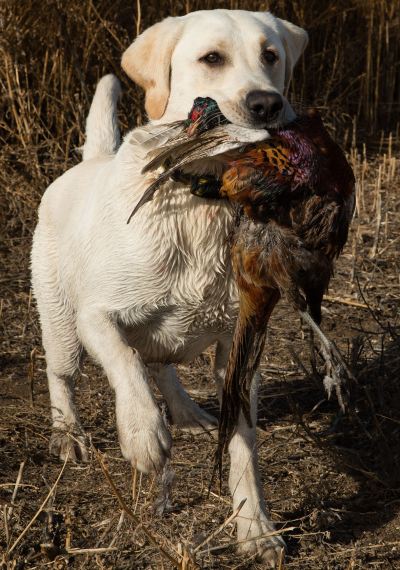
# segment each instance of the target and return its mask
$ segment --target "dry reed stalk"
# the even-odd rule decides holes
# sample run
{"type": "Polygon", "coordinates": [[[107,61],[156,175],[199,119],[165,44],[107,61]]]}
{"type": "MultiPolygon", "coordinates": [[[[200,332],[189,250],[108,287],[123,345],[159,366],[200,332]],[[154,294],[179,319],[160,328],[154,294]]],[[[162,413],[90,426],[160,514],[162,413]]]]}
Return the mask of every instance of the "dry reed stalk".
{"type": "Polygon", "coordinates": [[[324,300],[334,303],[338,303],[359,308],[368,309],[368,307],[366,304],[355,301],[355,300],[337,297],[329,295],[324,295],[324,300]]]}
{"type": "Polygon", "coordinates": [[[121,512],[117,525],[114,535],[109,545],[109,548],[113,547],[117,539],[119,531],[121,530],[123,523],[125,519],[125,511],[121,511],[121,512]]]}
{"type": "MultiPolygon", "coordinates": [[[[231,548],[231,547],[248,543],[254,541],[254,538],[248,538],[238,541],[230,542],[225,544],[219,545],[208,550],[198,552],[199,557],[203,556],[209,552],[211,552],[214,550],[221,550],[231,548]]],[[[279,536],[291,532],[297,528],[293,525],[292,527],[288,527],[275,531],[268,532],[263,534],[258,537],[258,539],[269,538],[275,536],[279,536]]],[[[297,535],[290,535],[295,537],[297,535]]]]}
{"type": "MultiPolygon", "coordinates": [[[[10,508],[6,505],[4,505],[3,512],[3,520],[4,524],[5,536],[7,548],[8,548],[10,541],[9,520],[8,512],[10,508]]],[[[2,564],[5,564],[6,558],[4,554],[2,561],[2,564]]]]}
{"type": "Polygon", "coordinates": [[[140,34],[141,30],[141,16],[142,12],[141,7],[141,2],[140,0],[136,0],[136,37],[140,34]]]}
{"type": "Polygon", "coordinates": [[[71,548],[67,550],[67,553],[74,556],[74,555],[91,554],[102,554],[112,552],[119,550],[115,547],[109,546],[110,547],[88,548],[71,548]]]}
{"type": "Polygon", "coordinates": [[[33,409],[34,406],[34,385],[35,365],[37,349],[35,347],[30,353],[30,357],[27,376],[28,376],[29,396],[30,404],[33,409]]]}
{"type": "Polygon", "coordinates": [[[23,473],[25,465],[25,461],[23,461],[20,465],[17,477],[12,495],[10,505],[9,509],[8,507],[7,520],[9,521],[11,517],[15,503],[16,498],[18,491],[19,488],[21,484],[23,473]]]}
{"type": "Polygon", "coordinates": [[[134,504],[137,497],[137,477],[138,471],[136,467],[132,466],[131,468],[132,480],[132,500],[133,504],[134,504]]]}
{"type": "Polygon", "coordinates": [[[65,544],[65,549],[68,550],[71,548],[72,540],[72,525],[70,513],[69,509],[68,508],[65,518],[66,533],[65,544]]]}
{"type": "Polygon", "coordinates": [[[382,165],[379,165],[378,170],[378,174],[376,183],[375,187],[374,198],[374,204],[373,206],[376,212],[376,220],[374,240],[371,249],[369,256],[373,260],[376,256],[380,234],[381,223],[382,219],[382,202],[381,198],[382,178],[382,165]]]}

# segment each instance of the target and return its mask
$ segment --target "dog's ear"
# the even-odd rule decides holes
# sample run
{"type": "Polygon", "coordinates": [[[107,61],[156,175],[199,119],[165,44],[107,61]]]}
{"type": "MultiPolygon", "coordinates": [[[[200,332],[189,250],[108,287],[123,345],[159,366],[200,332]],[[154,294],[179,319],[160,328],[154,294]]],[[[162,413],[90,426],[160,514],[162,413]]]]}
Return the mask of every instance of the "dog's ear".
{"type": "Polygon", "coordinates": [[[287,92],[292,76],[294,67],[308,44],[308,35],[306,31],[300,27],[293,24],[285,20],[277,18],[281,38],[286,54],[285,79],[285,91],[287,92]]]}
{"type": "Polygon", "coordinates": [[[145,90],[145,108],[150,119],[160,119],[165,112],[170,92],[170,70],[172,53],[182,31],[183,21],[179,18],[170,17],[152,26],[140,35],[123,54],[121,63],[122,67],[129,77],[145,90]]]}

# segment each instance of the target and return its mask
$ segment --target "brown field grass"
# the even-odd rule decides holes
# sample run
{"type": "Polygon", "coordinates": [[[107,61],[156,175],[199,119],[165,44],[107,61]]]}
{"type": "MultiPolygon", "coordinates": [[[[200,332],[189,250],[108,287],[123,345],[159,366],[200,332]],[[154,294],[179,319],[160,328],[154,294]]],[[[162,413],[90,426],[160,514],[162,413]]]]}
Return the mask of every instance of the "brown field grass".
{"type": "MultiPolygon", "coordinates": [[[[131,469],[122,459],[117,442],[112,393],[100,371],[88,361],[76,386],[81,416],[95,448],[99,449],[121,497],[111,488],[95,453],[87,466],[61,464],[49,456],[50,417],[43,356],[37,314],[31,298],[29,280],[29,251],[39,200],[48,183],[78,161],[85,119],[96,82],[105,73],[114,72],[122,79],[124,92],[119,120],[124,131],[143,121],[142,94],[120,72],[120,54],[138,32],[167,15],[183,14],[191,10],[217,7],[267,9],[305,27],[310,33],[310,44],[296,72],[292,96],[297,105],[319,105],[331,130],[346,149],[356,173],[358,205],[348,245],[340,261],[324,307],[324,327],[346,355],[358,382],[350,388],[355,410],[342,416],[335,401],[327,403],[318,372],[313,368],[308,347],[284,305],[274,315],[261,368],[264,380],[260,397],[259,452],[263,480],[272,515],[289,546],[286,568],[302,570],[400,569],[400,288],[399,273],[400,217],[398,140],[400,119],[400,0],[277,0],[269,2],[169,1],[71,0],[0,0],[0,81],[1,87],[0,146],[0,328],[2,333],[0,447],[0,563],[6,568],[166,569],[172,567],[171,556],[183,570],[185,554],[205,542],[192,556],[199,568],[259,568],[258,562],[237,556],[232,522],[213,535],[230,515],[228,489],[208,491],[215,445],[204,436],[190,436],[172,428],[175,446],[172,464],[176,477],[171,511],[161,519],[152,510],[160,482],[151,478],[139,478],[133,498],[131,469]],[[130,513],[125,512],[118,501],[122,498],[130,513]]],[[[212,351],[187,367],[180,367],[180,375],[193,396],[209,410],[217,414],[217,401],[209,378],[212,351]]]]}

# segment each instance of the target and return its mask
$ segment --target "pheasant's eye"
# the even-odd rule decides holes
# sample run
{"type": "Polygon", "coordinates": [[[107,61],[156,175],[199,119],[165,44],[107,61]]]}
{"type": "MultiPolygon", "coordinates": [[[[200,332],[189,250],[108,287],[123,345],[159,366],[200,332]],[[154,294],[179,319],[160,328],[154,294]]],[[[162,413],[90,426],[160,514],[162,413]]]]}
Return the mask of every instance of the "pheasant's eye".
{"type": "Polygon", "coordinates": [[[217,52],[211,52],[200,58],[199,62],[200,61],[212,66],[221,65],[224,63],[224,57],[220,54],[217,52]]]}
{"type": "Polygon", "coordinates": [[[265,49],[262,54],[262,58],[264,62],[270,65],[273,65],[278,59],[278,57],[276,53],[270,49],[265,49]]]}

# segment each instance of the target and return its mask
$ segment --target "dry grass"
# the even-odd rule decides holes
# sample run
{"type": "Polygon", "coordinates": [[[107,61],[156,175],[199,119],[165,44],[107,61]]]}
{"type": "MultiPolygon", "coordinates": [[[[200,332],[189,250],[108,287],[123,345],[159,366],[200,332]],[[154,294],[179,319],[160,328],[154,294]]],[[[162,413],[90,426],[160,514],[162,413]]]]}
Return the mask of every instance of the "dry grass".
{"type": "MultiPolygon", "coordinates": [[[[167,2],[83,1],[3,0],[0,4],[1,47],[0,184],[1,231],[0,324],[3,339],[1,393],[4,404],[0,421],[0,553],[9,553],[3,564],[7,568],[171,568],[171,557],[184,568],[195,562],[202,568],[257,568],[257,562],[236,556],[227,487],[219,497],[216,488],[208,494],[214,444],[205,436],[191,437],[172,428],[175,444],[172,466],[176,474],[172,510],[162,519],[151,511],[160,483],[139,476],[133,497],[130,467],[120,458],[111,393],[99,370],[88,361],[77,386],[82,418],[102,461],[94,452],[89,466],[61,465],[49,456],[50,414],[37,315],[30,296],[28,263],[30,243],[39,199],[49,182],[78,160],[84,122],[95,84],[101,75],[112,70],[120,76],[119,56],[137,31],[168,14],[181,14],[198,8],[221,7],[271,8],[274,12],[309,29],[312,42],[295,76],[293,99],[299,103],[318,103],[336,136],[346,147],[356,172],[358,205],[352,232],[325,305],[324,327],[347,355],[359,383],[352,388],[354,411],[342,417],[335,402],[326,402],[318,374],[314,372],[307,345],[296,328],[288,325],[291,316],[282,306],[274,316],[262,368],[264,383],[260,394],[259,451],[264,484],[274,520],[285,535],[290,549],[286,567],[300,570],[378,568],[400,568],[400,410],[399,269],[400,219],[398,142],[400,87],[399,1],[371,0],[236,2],[167,2]]],[[[211,351],[188,367],[180,367],[181,378],[194,396],[210,411],[218,411],[213,386],[209,383],[211,351]]],[[[120,118],[124,129],[144,121],[140,92],[124,79],[124,96],[120,118]]]]}

